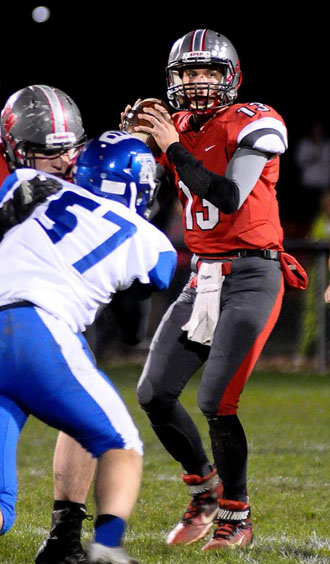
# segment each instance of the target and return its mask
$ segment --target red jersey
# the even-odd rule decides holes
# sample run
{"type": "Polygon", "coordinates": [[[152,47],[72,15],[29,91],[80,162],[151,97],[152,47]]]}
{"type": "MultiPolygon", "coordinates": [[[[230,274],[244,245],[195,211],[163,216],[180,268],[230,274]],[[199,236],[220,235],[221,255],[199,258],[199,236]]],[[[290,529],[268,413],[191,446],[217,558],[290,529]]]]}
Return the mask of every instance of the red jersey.
{"type": "Polygon", "coordinates": [[[231,250],[252,248],[282,250],[283,233],[280,221],[275,187],[279,174],[279,154],[285,151],[287,144],[287,132],[282,117],[270,107],[256,103],[254,104],[235,104],[221,111],[203,125],[199,131],[195,131],[190,124],[191,112],[178,112],[172,116],[182,144],[197,160],[202,161],[204,167],[217,174],[224,175],[229,161],[240,144],[256,149],[275,156],[267,162],[261,175],[252,191],[238,211],[231,214],[225,214],[205,199],[201,199],[191,191],[179,178],[173,164],[168,165],[174,174],[180,199],[184,207],[183,222],[185,242],[190,251],[198,255],[223,253],[231,250]]]}
{"type": "Polygon", "coordinates": [[[8,169],[8,165],[3,154],[1,150],[1,144],[0,147],[0,187],[5,179],[10,173],[8,169]]]}

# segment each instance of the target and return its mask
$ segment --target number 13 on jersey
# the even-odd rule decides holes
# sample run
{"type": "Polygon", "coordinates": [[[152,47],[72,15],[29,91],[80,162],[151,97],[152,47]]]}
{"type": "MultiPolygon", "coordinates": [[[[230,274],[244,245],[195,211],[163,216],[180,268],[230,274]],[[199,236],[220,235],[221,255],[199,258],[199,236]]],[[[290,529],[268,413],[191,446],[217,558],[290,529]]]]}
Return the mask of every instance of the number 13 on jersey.
{"type": "Polygon", "coordinates": [[[194,227],[194,218],[197,225],[201,230],[212,230],[220,221],[220,212],[218,208],[211,203],[205,199],[201,199],[203,211],[193,211],[193,196],[189,188],[180,180],[179,182],[179,186],[182,191],[187,198],[187,202],[185,206],[185,221],[187,230],[192,230],[194,227]]]}

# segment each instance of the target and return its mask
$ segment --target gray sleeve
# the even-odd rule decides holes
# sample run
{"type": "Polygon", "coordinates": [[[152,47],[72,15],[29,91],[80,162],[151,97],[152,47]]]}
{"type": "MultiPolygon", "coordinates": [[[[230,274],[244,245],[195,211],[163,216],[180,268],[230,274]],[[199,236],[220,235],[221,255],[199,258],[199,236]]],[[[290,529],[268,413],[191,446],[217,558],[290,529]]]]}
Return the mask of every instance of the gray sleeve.
{"type": "Polygon", "coordinates": [[[225,177],[234,181],[237,185],[239,189],[239,209],[253,189],[259,178],[269,157],[267,154],[257,150],[249,148],[238,148],[229,162],[226,170],[225,177]]]}

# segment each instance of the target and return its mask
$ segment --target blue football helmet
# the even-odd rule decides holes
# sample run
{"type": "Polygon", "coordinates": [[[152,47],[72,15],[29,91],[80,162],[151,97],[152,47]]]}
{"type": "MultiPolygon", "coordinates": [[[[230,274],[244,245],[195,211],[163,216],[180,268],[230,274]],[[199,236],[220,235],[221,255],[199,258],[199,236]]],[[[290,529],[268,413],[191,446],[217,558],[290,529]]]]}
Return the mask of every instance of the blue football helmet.
{"type": "Polygon", "coordinates": [[[97,195],[118,201],[147,219],[150,214],[151,208],[155,195],[156,184],[155,180],[156,174],[156,164],[153,154],[146,144],[139,139],[125,132],[119,131],[106,131],[101,135],[89,141],[82,150],[73,169],[72,177],[75,183],[97,195]]]}

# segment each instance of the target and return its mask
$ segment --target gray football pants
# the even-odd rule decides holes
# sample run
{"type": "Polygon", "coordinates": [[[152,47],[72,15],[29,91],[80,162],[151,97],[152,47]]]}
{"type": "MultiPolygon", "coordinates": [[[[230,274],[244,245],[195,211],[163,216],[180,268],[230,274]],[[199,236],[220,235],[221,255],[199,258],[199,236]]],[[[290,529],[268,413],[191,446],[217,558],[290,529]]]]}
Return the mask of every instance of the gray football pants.
{"type": "MultiPolygon", "coordinates": [[[[145,410],[158,437],[171,455],[181,463],[186,472],[204,475],[209,469],[209,463],[198,431],[193,421],[178,399],[189,379],[204,365],[198,395],[198,405],[209,422],[213,454],[218,468],[217,458],[221,458],[223,466],[230,467],[230,459],[239,458],[237,474],[242,474],[236,483],[246,482],[246,468],[247,448],[244,432],[236,416],[241,392],[279,316],[284,290],[283,278],[279,261],[255,257],[233,259],[231,273],[225,277],[221,295],[220,316],[211,347],[189,341],[181,328],[190,317],[196,293],[188,282],[177,300],[173,303],[165,314],[153,338],[147,360],[139,382],[137,392],[140,405],[145,410]],[[223,420],[225,424],[224,435],[232,434],[232,440],[227,449],[228,461],[224,462],[223,441],[220,436],[223,420]]],[[[220,474],[226,475],[225,467],[220,474]]],[[[231,475],[236,474],[231,467],[231,475]]]]}
{"type": "Polygon", "coordinates": [[[240,395],[246,381],[255,365],[264,345],[276,322],[280,311],[283,294],[283,280],[279,261],[269,260],[257,257],[233,259],[231,273],[225,277],[221,297],[220,316],[211,347],[189,341],[181,328],[190,317],[196,293],[195,289],[186,285],[179,297],[166,312],[154,336],[143,372],[138,385],[138,396],[141,406],[148,411],[151,407],[166,408],[174,405],[186,384],[198,369],[205,363],[198,395],[198,405],[206,416],[236,414],[240,395]]]}

